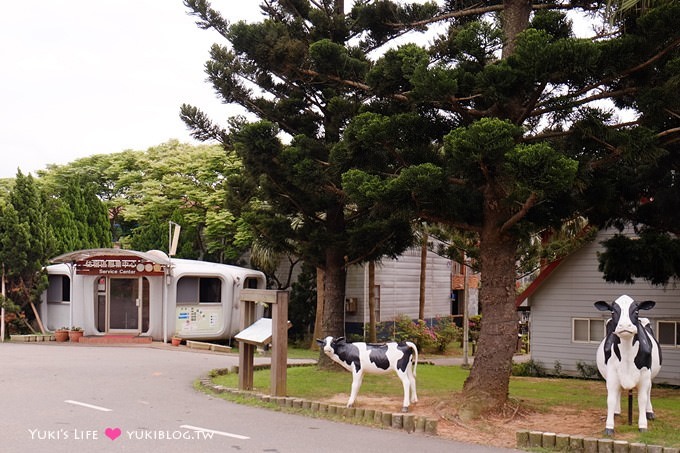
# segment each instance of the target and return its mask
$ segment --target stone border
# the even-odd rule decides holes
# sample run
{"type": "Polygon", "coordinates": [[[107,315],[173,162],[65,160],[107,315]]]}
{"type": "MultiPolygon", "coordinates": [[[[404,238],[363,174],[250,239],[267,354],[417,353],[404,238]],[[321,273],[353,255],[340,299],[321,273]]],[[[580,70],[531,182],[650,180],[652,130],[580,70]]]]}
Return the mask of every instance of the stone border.
{"type": "Polygon", "coordinates": [[[430,435],[437,435],[437,420],[413,414],[385,412],[366,408],[349,408],[345,406],[291,397],[280,397],[226,387],[221,385],[214,384],[210,377],[199,379],[200,386],[216,393],[228,393],[232,395],[258,400],[262,402],[272,404],[283,410],[298,410],[311,413],[313,417],[321,417],[361,424],[366,424],[388,428],[404,430],[409,433],[418,432],[430,435]]]}
{"type": "Polygon", "coordinates": [[[621,440],[616,440],[609,438],[599,438],[580,436],[582,435],[571,436],[567,434],[559,434],[546,432],[523,430],[516,431],[516,442],[517,448],[524,449],[532,449],[541,448],[554,451],[564,451],[580,453],[680,453],[680,449],[640,443],[631,443],[621,440]]]}

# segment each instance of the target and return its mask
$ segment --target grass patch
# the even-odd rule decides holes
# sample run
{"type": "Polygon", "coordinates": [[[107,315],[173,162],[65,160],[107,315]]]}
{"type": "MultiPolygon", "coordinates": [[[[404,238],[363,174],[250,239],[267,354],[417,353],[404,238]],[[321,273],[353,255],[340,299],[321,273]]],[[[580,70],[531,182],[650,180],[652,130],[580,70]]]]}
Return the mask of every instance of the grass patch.
{"type": "MultiPolygon", "coordinates": [[[[548,378],[512,377],[510,381],[510,398],[521,401],[523,405],[541,413],[559,413],[559,409],[594,410],[602,413],[602,430],[606,413],[606,389],[603,381],[568,378],[548,378]]],[[[623,396],[622,405],[623,417],[617,417],[616,426],[617,438],[624,438],[630,442],[639,442],[670,447],[680,447],[680,396],[680,388],[654,387],[652,391],[652,399],[657,420],[650,422],[650,431],[639,434],[635,419],[633,426],[626,425],[627,395],[623,396]]],[[[318,370],[315,365],[288,368],[287,392],[289,396],[318,401],[327,400],[339,394],[349,396],[351,381],[350,374],[340,368],[336,371],[318,370]]],[[[455,394],[460,393],[469,371],[457,366],[439,366],[420,364],[417,369],[418,385],[418,396],[422,399],[428,397],[455,401],[455,394]]],[[[391,373],[386,375],[365,375],[359,395],[379,397],[402,395],[402,385],[397,376],[391,373]]],[[[262,370],[254,372],[254,387],[256,392],[269,393],[270,370],[262,370]]],[[[213,377],[214,383],[233,388],[238,388],[238,374],[228,374],[213,377]]],[[[552,431],[549,426],[545,431],[552,431]]]]}
{"type": "MultiPolygon", "coordinates": [[[[351,375],[345,370],[331,371],[320,370],[313,366],[289,367],[287,374],[287,393],[292,396],[308,399],[324,400],[340,393],[349,395],[351,382],[351,375]],[[323,385],[318,384],[323,381],[323,385]]],[[[420,364],[417,369],[418,381],[418,396],[436,396],[445,393],[460,392],[468,371],[457,367],[445,367],[420,364]],[[427,382],[428,386],[423,386],[420,382],[427,382]]],[[[401,381],[393,373],[384,375],[365,375],[359,395],[391,396],[403,394],[401,381]]],[[[255,391],[268,394],[270,382],[270,371],[266,370],[254,371],[253,385],[255,391]]],[[[212,382],[228,387],[238,388],[238,376],[234,373],[215,377],[212,382]]]]}

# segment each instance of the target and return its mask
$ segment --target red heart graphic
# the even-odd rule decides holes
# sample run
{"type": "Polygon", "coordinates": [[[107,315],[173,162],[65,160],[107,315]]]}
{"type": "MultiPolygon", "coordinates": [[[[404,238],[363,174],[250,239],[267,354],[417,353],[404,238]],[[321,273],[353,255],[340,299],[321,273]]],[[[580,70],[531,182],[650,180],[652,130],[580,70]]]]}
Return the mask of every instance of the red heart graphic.
{"type": "Polygon", "coordinates": [[[111,439],[112,441],[119,437],[121,434],[121,429],[119,428],[106,428],[105,433],[105,435],[111,439]]]}

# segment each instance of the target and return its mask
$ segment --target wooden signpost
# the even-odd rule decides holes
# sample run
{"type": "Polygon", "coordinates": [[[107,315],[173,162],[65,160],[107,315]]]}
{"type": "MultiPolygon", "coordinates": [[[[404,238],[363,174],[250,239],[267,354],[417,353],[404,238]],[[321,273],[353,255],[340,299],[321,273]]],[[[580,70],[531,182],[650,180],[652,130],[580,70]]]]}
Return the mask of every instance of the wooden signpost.
{"type": "Polygon", "coordinates": [[[240,308],[241,314],[240,331],[234,338],[240,342],[239,349],[239,390],[253,390],[254,356],[255,350],[258,345],[263,346],[271,341],[271,376],[270,395],[275,396],[286,396],[287,362],[287,351],[288,309],[289,291],[273,290],[243,289],[240,294],[240,308]],[[256,309],[258,304],[270,304],[272,308],[272,318],[262,318],[256,322],[256,309]]]}

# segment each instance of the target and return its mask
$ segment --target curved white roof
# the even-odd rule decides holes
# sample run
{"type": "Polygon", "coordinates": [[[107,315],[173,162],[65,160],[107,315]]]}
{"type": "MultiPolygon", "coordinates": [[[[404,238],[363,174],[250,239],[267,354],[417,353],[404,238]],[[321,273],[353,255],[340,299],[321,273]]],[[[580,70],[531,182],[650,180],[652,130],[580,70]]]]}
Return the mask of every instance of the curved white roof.
{"type": "Polygon", "coordinates": [[[128,250],[115,248],[98,248],[96,249],[88,249],[71,252],[60,255],[50,260],[53,263],[67,263],[77,261],[82,261],[91,257],[104,255],[109,256],[126,256],[133,255],[148,261],[164,265],[170,265],[172,260],[164,253],[160,251],[154,250],[147,252],[140,252],[132,250],[128,250]]]}

